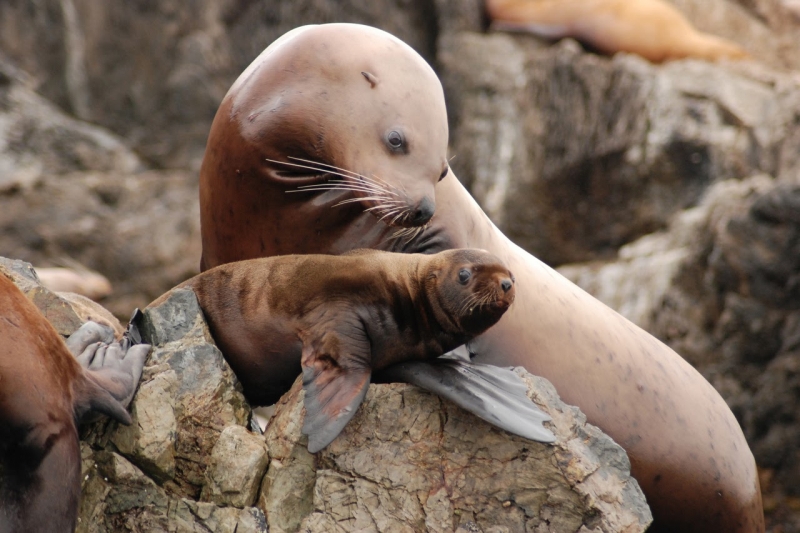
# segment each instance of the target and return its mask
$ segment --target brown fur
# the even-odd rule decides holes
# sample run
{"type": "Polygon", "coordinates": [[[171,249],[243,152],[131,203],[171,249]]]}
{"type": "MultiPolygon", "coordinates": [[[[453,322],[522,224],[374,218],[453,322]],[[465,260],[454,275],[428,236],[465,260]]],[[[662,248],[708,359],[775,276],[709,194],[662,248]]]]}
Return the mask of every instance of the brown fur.
{"type": "Polygon", "coordinates": [[[23,532],[62,532],[74,529],[80,492],[80,455],[76,423],[92,410],[99,410],[127,423],[130,419],[121,404],[109,394],[109,390],[121,390],[118,383],[103,373],[82,369],[56,331],[36,308],[6,276],[0,274],[0,533],[23,532]]]}
{"type": "Polygon", "coordinates": [[[697,31],[677,9],[663,0],[486,0],[487,13],[494,22],[492,27],[527,31],[544,37],[556,39],[572,37],[603,53],[629,52],[639,55],[652,62],[659,63],[665,61],[692,57],[714,61],[722,59],[744,59],[749,57],[746,51],[736,44],[716,36],[697,31]]]}
{"type": "MultiPolygon", "coordinates": [[[[285,191],[297,189],[289,178],[274,180],[269,173],[256,174],[262,153],[279,154],[291,148],[292,143],[271,144],[276,135],[287,130],[273,131],[271,121],[230,114],[232,102],[246,94],[253,107],[265,106],[279,98],[287,74],[277,71],[280,65],[263,56],[239,78],[223,102],[213,125],[203,165],[201,196],[207,202],[201,211],[206,266],[253,257],[300,253],[340,253],[357,247],[428,253],[451,248],[482,248],[498,256],[517,275],[516,303],[495,326],[469,344],[477,362],[523,367],[550,380],[566,402],[579,406],[589,418],[625,448],[631,460],[632,473],[642,487],[659,526],[681,532],[763,532],[763,510],[754,460],[737,421],[722,398],[701,375],[672,350],[509,241],[487,217],[456,178],[450,174],[435,187],[436,213],[419,236],[412,239],[391,239],[396,230],[382,223],[362,205],[335,207],[329,191],[295,195],[285,191]],[[246,136],[244,129],[261,131],[263,142],[246,136]],[[230,218],[229,209],[244,210],[249,218],[230,218]],[[208,201],[216,196],[220,186],[220,202],[208,201]],[[244,177],[238,178],[235,169],[241,169],[244,177]]],[[[315,108],[308,101],[293,113],[304,139],[328,132],[328,108],[315,108]]],[[[445,109],[440,85],[431,83],[426,68],[400,71],[428,101],[425,109],[445,109]]],[[[339,43],[366,35],[379,42],[383,37],[359,26],[331,25],[302,30],[312,37],[320,27],[339,35],[329,42],[333,54],[339,43]]],[[[333,135],[352,126],[363,127],[375,116],[372,101],[366,101],[364,112],[356,107],[348,117],[335,116],[333,135]]],[[[349,84],[325,76],[328,98],[337,101],[348,98],[339,93],[352,90],[349,84]]],[[[294,75],[313,88],[320,84],[312,64],[298,63],[294,75]]],[[[402,116],[407,112],[405,100],[388,100],[380,112],[387,116],[402,116]]],[[[290,41],[284,43],[282,62],[292,63],[292,51],[307,59],[308,52],[290,41]]],[[[446,118],[440,113],[428,113],[427,128],[432,131],[447,130],[446,118]]],[[[430,164],[446,157],[446,142],[431,144],[430,164]]],[[[348,50],[350,62],[371,61],[372,46],[363,52],[348,50]]],[[[411,166],[403,179],[428,180],[411,166]]],[[[342,166],[342,161],[319,154],[321,163],[342,166]]],[[[383,161],[368,158],[381,176],[383,161]]],[[[381,84],[394,74],[380,71],[381,84]]],[[[342,193],[335,200],[352,197],[342,193]]]]}
{"type": "MultiPolygon", "coordinates": [[[[300,255],[257,259],[222,265],[199,275],[175,288],[193,288],[216,341],[243,384],[247,398],[256,404],[273,403],[286,391],[300,372],[301,356],[303,366],[332,364],[340,370],[356,365],[368,370],[377,370],[401,361],[427,359],[439,356],[483,332],[497,321],[514,299],[514,289],[510,272],[493,256],[483,251],[465,250],[450,251],[435,255],[404,255],[364,250],[342,256],[300,255]],[[351,353],[344,349],[348,337],[363,339],[365,334],[370,341],[357,350],[367,349],[367,353],[351,353]],[[455,280],[461,269],[469,269],[472,276],[465,286],[455,280]],[[479,293],[487,298],[482,307],[469,298],[479,293]],[[499,285],[506,279],[511,289],[504,292],[499,285]],[[283,375],[275,369],[292,368],[283,375]]],[[[149,305],[158,306],[167,295],[149,305]]]]}
{"type": "MultiPolygon", "coordinates": [[[[402,361],[433,359],[455,348],[494,325],[514,300],[513,275],[492,255],[480,250],[453,250],[434,255],[410,255],[361,250],[343,256],[297,255],[250,260],[223,265],[205,272],[180,285],[175,289],[192,288],[218,345],[241,382],[247,399],[255,405],[275,403],[290,387],[302,369],[304,378],[306,413],[304,432],[310,436],[309,448],[313,453],[329,443],[353,415],[365,394],[372,372],[402,361]]],[[[150,305],[157,306],[164,301],[166,294],[150,305]]]]}

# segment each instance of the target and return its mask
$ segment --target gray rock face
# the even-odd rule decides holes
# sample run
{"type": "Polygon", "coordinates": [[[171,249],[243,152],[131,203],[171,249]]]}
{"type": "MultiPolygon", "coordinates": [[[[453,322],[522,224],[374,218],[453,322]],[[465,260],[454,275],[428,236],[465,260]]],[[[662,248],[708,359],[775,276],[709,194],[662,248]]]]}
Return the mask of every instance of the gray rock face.
{"type": "Polygon", "coordinates": [[[635,56],[619,55],[611,59],[584,53],[573,40],[545,49],[533,37],[463,32],[440,39],[439,57],[450,107],[453,168],[496,224],[516,242],[548,263],[556,264],[608,257],[620,246],[665,226],[674,212],[692,206],[712,182],[733,178],[740,179],[761,171],[780,176],[794,174],[800,166],[800,141],[796,133],[800,107],[800,77],[768,71],[757,65],[714,65],[698,61],[679,61],[658,68],[635,56]]]}
{"type": "Polygon", "coordinates": [[[210,123],[223,96],[239,73],[272,41],[296,25],[329,22],[356,22],[381,26],[410,43],[431,61],[435,47],[435,14],[433,2],[303,0],[292,2],[255,2],[251,0],[207,0],[189,3],[173,0],[151,2],[116,0],[100,3],[90,0],[46,0],[34,3],[14,0],[0,4],[0,50],[36,79],[41,94],[82,119],[102,125],[122,137],[151,163],[163,168],[200,163],[210,123]]]}
{"type": "Polygon", "coordinates": [[[104,171],[115,170],[130,173],[143,167],[141,161],[121,140],[99,127],[85,123],[68,116],[54,105],[32,90],[25,75],[0,58],[0,193],[6,194],[10,191],[22,188],[30,188],[45,176],[76,171],[104,171]]]}
{"type": "Polygon", "coordinates": [[[17,190],[3,197],[3,209],[0,213],[0,249],[9,256],[23,259],[38,266],[57,265],[63,260],[77,262],[102,272],[111,282],[115,292],[102,302],[117,316],[127,318],[135,307],[143,307],[166,290],[196,273],[199,267],[200,247],[199,211],[196,178],[187,171],[133,173],[76,173],[43,177],[34,188],[17,190]]]}
{"type": "Polygon", "coordinates": [[[637,483],[628,474],[630,464],[623,450],[595,427],[587,424],[579,409],[562,404],[550,383],[519,370],[535,402],[552,416],[557,442],[551,446],[511,436],[430,394],[405,384],[372,385],[357,415],[330,446],[317,455],[315,478],[300,430],[303,392],[299,381],[281,401],[266,435],[272,459],[260,500],[267,512],[270,531],[296,531],[298,516],[279,513],[283,505],[301,512],[300,531],[422,531],[449,532],[470,523],[475,531],[644,531],[651,518],[637,483]],[[298,489],[288,502],[279,489],[290,481],[298,489]]]}

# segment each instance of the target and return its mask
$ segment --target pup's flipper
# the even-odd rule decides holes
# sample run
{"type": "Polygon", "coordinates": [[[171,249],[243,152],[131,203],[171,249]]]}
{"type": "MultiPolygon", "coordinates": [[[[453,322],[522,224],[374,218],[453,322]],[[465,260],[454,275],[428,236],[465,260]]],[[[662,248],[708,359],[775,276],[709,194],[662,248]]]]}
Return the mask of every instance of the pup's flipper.
{"type": "Polygon", "coordinates": [[[305,339],[301,363],[305,397],[304,404],[306,411],[302,433],[309,437],[308,448],[309,452],[314,453],[324,448],[336,438],[348,422],[352,419],[365,396],[370,382],[371,370],[369,363],[369,342],[365,334],[357,324],[345,332],[322,329],[312,338],[305,339]]]}
{"type": "Polygon", "coordinates": [[[75,410],[77,419],[82,422],[93,421],[92,412],[99,412],[112,417],[123,423],[130,424],[130,417],[125,409],[130,403],[140,380],[145,360],[150,348],[149,344],[136,344],[141,338],[136,327],[132,322],[120,342],[113,341],[113,334],[109,341],[103,326],[88,322],[67,340],[67,345],[76,358],[84,373],[85,379],[81,387],[76,387],[75,410]]]}
{"type": "Polygon", "coordinates": [[[351,371],[341,372],[326,370],[319,372],[306,366],[303,370],[303,382],[305,390],[305,404],[306,413],[302,433],[308,436],[308,451],[314,454],[331,443],[353,417],[365,397],[370,380],[370,373],[368,369],[360,372],[351,371]]]}
{"type": "Polygon", "coordinates": [[[552,418],[539,409],[527,396],[527,387],[519,376],[509,369],[486,364],[474,363],[458,358],[444,356],[439,358],[422,362],[405,362],[388,367],[374,374],[374,382],[406,382],[427,390],[447,399],[488,422],[511,433],[539,442],[550,443],[555,442],[555,437],[543,424],[552,418]]]}

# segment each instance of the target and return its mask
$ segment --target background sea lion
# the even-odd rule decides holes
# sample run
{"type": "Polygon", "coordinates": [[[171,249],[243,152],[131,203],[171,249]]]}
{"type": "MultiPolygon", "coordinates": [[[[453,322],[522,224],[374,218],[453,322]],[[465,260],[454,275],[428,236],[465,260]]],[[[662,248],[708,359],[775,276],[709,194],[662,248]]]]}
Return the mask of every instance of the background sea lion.
{"type": "Polygon", "coordinates": [[[748,53],[743,48],[728,40],[696,30],[677,8],[662,0],[486,0],[486,9],[494,29],[527,31],[545,38],[556,39],[572,37],[603,53],[612,54],[622,51],[637,54],[655,63],[690,57],[711,60],[749,58],[748,53]]]}
{"type": "Polygon", "coordinates": [[[76,425],[97,411],[126,424],[131,422],[125,408],[135,392],[149,346],[113,342],[113,331],[89,321],[65,342],[37,309],[7,277],[0,276],[0,533],[74,531],[80,493],[80,452],[76,425]]]}
{"type": "MultiPolygon", "coordinates": [[[[216,267],[176,287],[193,289],[215,340],[241,382],[248,401],[256,405],[272,404],[286,393],[302,369],[306,412],[303,432],[309,436],[309,451],[316,452],[332,441],[352,417],[365,396],[372,373],[401,362],[433,359],[459,346],[495,324],[515,299],[513,276],[495,256],[481,250],[452,250],[433,255],[402,255],[364,249],[341,256],[317,255],[296,255],[237,262],[216,267]]],[[[552,441],[552,435],[544,430],[530,438],[552,441]]],[[[157,307],[166,295],[150,304],[157,307]]],[[[540,416],[536,424],[548,418],[540,416]]]]}
{"type": "MultiPolygon", "coordinates": [[[[401,61],[403,84],[414,98],[375,101],[364,97],[349,115],[327,113],[337,102],[351,102],[354,84],[366,83],[357,62],[373,61],[372,53],[383,43],[400,53],[415,55],[406,48],[394,48],[394,38],[370,28],[339,24],[295,29],[303,40],[287,39],[280,44],[280,63],[265,51],[231,88],[215,118],[201,172],[201,222],[204,228],[204,258],[206,266],[251,257],[298,253],[340,253],[357,247],[428,253],[451,248],[483,248],[498,256],[515,273],[518,282],[516,303],[495,326],[469,344],[475,361],[520,366],[551,381],[565,401],[581,407],[588,419],[615,439],[629,453],[633,474],[643,488],[656,520],[655,530],[712,532],[763,531],[763,510],[754,459],[735,417],[712,386],[675,352],[509,241],[491,222],[453,174],[436,184],[436,213],[419,235],[393,240],[396,229],[377,219],[362,202],[333,207],[359,193],[337,189],[287,195],[297,188],[290,174],[279,175],[261,154],[289,163],[298,149],[314,154],[317,168],[359,169],[360,161],[343,163],[332,150],[312,150],[332,139],[353,140],[348,129],[373,127],[373,140],[363,140],[349,148],[357,154],[360,145],[380,142],[385,118],[413,115],[412,104],[438,110],[444,108],[442,91],[420,59],[401,61]],[[232,103],[246,96],[252,108],[272,109],[281,102],[283,115],[296,118],[276,132],[268,115],[232,114],[232,103]],[[328,48],[318,61],[304,47],[328,48]],[[370,47],[352,47],[346,43],[370,41],[370,47]],[[228,216],[234,210],[248,213],[245,218],[228,216]],[[347,56],[347,61],[331,64],[329,59],[347,56]],[[297,68],[278,70],[284,64],[293,64],[297,68]],[[222,192],[214,202],[218,186],[222,192]]],[[[385,180],[396,179],[398,168],[393,159],[366,157],[373,173],[385,180]],[[387,160],[392,162],[385,174],[379,166],[387,160]]],[[[440,113],[428,113],[417,131],[446,131],[447,121],[440,113]]],[[[429,152],[431,164],[446,158],[446,143],[437,134],[429,152]]],[[[374,68],[378,78],[393,79],[394,58],[374,68]]],[[[430,176],[418,174],[416,165],[410,167],[402,179],[430,183],[430,176]]],[[[298,176],[300,183],[308,183],[308,176],[298,176]]]]}

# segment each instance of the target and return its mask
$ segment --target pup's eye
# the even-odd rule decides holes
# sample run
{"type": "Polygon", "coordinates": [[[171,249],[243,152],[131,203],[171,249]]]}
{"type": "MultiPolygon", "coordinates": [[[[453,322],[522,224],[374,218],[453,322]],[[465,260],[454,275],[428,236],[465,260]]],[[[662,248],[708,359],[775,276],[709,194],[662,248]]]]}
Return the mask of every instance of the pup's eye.
{"type": "Polygon", "coordinates": [[[447,175],[449,171],[449,167],[445,167],[440,176],[438,181],[442,181],[447,175]]]}
{"type": "Polygon", "coordinates": [[[461,269],[458,274],[458,278],[460,283],[465,284],[468,282],[471,277],[471,272],[467,269],[461,269]]]}

